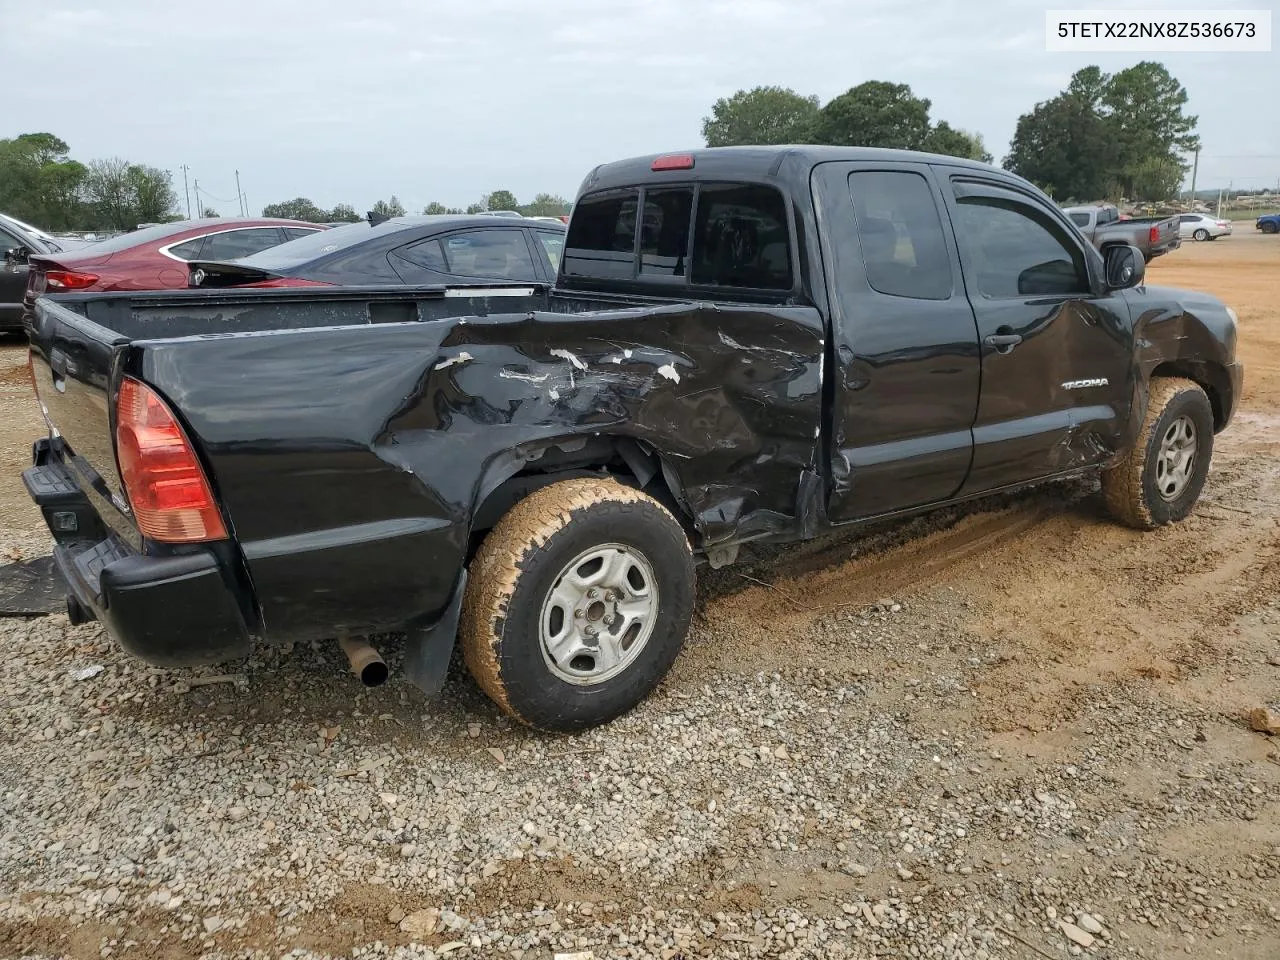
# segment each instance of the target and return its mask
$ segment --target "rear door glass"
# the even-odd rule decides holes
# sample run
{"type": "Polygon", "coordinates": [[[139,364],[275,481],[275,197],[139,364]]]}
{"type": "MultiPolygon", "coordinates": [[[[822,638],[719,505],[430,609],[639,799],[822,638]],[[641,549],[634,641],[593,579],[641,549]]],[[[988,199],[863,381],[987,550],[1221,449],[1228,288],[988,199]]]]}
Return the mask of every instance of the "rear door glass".
{"type": "Polygon", "coordinates": [[[449,272],[439,239],[432,239],[400,248],[393,253],[396,257],[425,268],[436,273],[445,274],[449,272]]]}
{"type": "Polygon", "coordinates": [[[539,279],[522,230],[479,230],[453,234],[443,239],[442,245],[449,274],[457,276],[487,279],[531,281],[539,279]]]}
{"type": "Polygon", "coordinates": [[[867,171],[850,174],[849,184],[868,283],[874,290],[891,296],[934,300],[948,300],[953,288],[951,260],[933,192],[924,177],[914,172],[867,171]]]}
{"type": "Polygon", "coordinates": [[[565,248],[565,233],[539,230],[536,235],[550,263],[553,274],[558,272],[565,248]]]}
{"type": "Polygon", "coordinates": [[[201,259],[201,253],[208,237],[198,237],[197,238],[178,244],[168,248],[168,254],[185,261],[189,261],[201,259]]]}
{"type": "Polygon", "coordinates": [[[209,260],[231,260],[245,257],[280,244],[282,240],[280,233],[275,227],[238,230],[212,235],[207,238],[202,258],[209,260]]]}

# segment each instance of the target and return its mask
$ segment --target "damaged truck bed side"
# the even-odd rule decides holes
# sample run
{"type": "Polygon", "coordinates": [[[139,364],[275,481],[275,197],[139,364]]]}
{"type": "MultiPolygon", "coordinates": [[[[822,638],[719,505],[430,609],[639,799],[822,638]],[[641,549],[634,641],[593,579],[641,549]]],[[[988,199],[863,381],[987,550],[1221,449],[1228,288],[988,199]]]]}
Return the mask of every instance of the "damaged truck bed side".
{"type": "Polygon", "coordinates": [[[619,716],[656,686],[681,648],[692,611],[695,562],[730,563],[746,541],[805,539],[834,528],[1050,479],[1100,470],[1107,504],[1119,520],[1147,529],[1190,513],[1207,475],[1214,434],[1229,422],[1241,388],[1234,313],[1209,295],[1142,286],[1142,253],[1125,245],[1101,257],[1048,198],[1018,177],[968,161],[905,152],[811,147],[717,149],[604,164],[587,176],[574,207],[556,288],[441,288],[227,289],[39,298],[28,319],[36,388],[50,429],[24,478],[57,540],[57,561],[73,588],[72,616],[101,618],[125,649],[156,664],[213,663],[246,655],[252,643],[407,631],[406,672],[423,689],[439,689],[457,636],[475,679],[507,713],[544,729],[575,730],[619,716]]]}

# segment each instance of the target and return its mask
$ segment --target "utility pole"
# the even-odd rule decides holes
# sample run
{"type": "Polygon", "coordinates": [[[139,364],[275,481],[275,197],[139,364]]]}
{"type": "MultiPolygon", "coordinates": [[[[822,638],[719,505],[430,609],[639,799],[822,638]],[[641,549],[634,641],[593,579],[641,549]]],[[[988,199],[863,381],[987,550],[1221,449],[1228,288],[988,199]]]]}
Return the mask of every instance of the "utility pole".
{"type": "Polygon", "coordinates": [[[249,206],[247,200],[247,195],[242,193],[243,206],[245,213],[245,217],[249,216],[249,206]]]}
{"type": "Polygon", "coordinates": [[[1196,198],[1196,184],[1198,169],[1198,160],[1200,151],[1200,147],[1196,147],[1193,165],[1193,170],[1191,184],[1191,198],[1193,209],[1196,198]]]}
{"type": "Polygon", "coordinates": [[[198,178],[194,182],[194,187],[196,199],[197,210],[200,215],[203,216],[203,208],[201,204],[199,191],[198,178]]]}
{"type": "Polygon", "coordinates": [[[184,191],[186,198],[186,202],[187,220],[191,219],[190,189],[188,185],[188,173],[189,167],[184,163],[181,168],[183,172],[184,180],[184,191]]]}
{"type": "Polygon", "coordinates": [[[235,172],[235,177],[240,211],[242,216],[246,216],[247,215],[244,204],[244,196],[240,184],[240,177],[238,169],[235,172]]]}

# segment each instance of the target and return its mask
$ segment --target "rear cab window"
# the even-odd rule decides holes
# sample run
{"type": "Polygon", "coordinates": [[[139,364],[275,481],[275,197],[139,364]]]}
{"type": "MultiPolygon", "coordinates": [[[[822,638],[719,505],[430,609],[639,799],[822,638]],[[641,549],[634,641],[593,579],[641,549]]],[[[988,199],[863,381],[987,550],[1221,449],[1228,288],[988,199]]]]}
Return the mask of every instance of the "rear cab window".
{"type": "Polygon", "coordinates": [[[771,185],[749,183],[704,182],[609,189],[586,195],[576,203],[565,242],[561,268],[562,279],[601,282],[628,281],[636,286],[659,286],[663,293],[675,293],[675,288],[691,287],[780,292],[793,289],[792,242],[783,193],[771,185]]]}

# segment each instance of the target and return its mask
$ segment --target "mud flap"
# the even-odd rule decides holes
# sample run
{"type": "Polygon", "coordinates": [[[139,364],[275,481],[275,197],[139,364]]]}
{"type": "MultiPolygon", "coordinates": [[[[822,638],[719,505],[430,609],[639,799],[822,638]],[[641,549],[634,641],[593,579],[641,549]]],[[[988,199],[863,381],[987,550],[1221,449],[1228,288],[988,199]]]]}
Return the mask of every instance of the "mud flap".
{"type": "Polygon", "coordinates": [[[455,643],[461,607],[467,584],[467,571],[463,568],[451,600],[441,617],[434,624],[410,629],[407,634],[404,651],[404,666],[406,677],[427,696],[435,696],[443,688],[455,643]]]}

